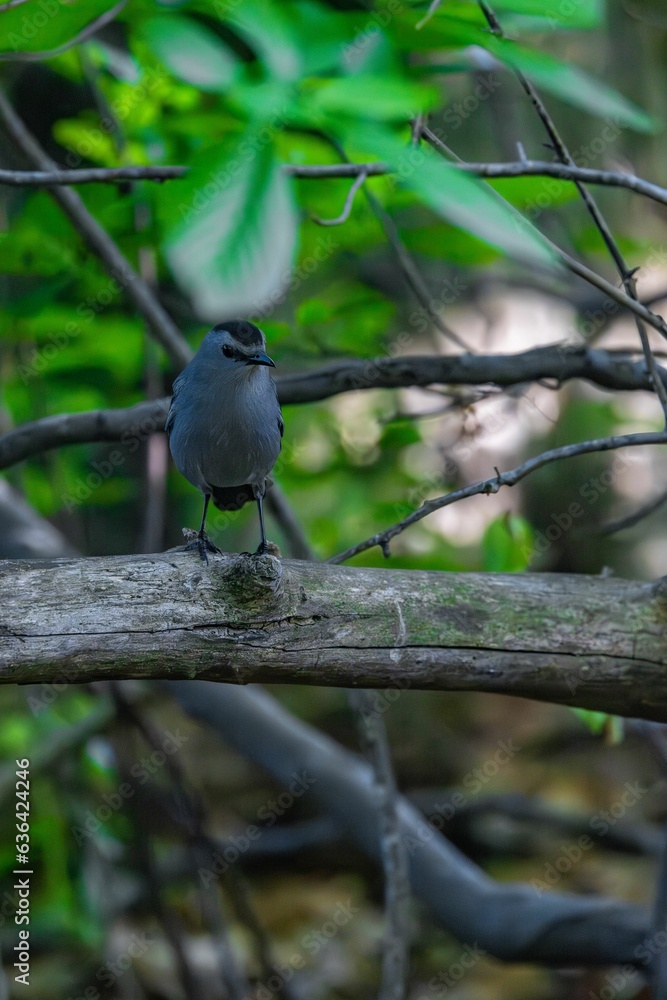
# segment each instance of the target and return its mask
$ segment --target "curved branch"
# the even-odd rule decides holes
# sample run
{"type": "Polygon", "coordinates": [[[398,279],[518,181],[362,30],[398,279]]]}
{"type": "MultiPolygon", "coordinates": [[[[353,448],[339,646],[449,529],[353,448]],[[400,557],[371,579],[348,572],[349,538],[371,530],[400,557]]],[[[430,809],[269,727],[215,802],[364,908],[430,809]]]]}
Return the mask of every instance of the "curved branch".
{"type": "MultiPolygon", "coordinates": [[[[410,876],[413,892],[458,940],[507,961],[562,965],[565,960],[583,965],[637,963],[637,950],[649,931],[649,914],[639,906],[594,896],[577,897],[566,893],[539,892],[525,884],[501,884],[493,880],[423,819],[419,812],[403,798],[399,798],[399,822],[409,850],[410,876]]],[[[333,817],[349,838],[371,857],[379,859],[378,818],[369,766],[331,739],[288,713],[274,698],[260,690],[223,687],[206,682],[163,682],[163,686],[190,715],[202,720],[236,751],[251,759],[288,788],[306,764],[310,785],[306,794],[324,815],[333,817]]]]}
{"type": "MultiPolygon", "coordinates": [[[[628,391],[652,390],[644,361],[633,360],[629,352],[617,353],[577,346],[549,346],[511,355],[407,356],[361,360],[351,359],[339,361],[308,372],[282,376],[276,379],[281,404],[286,405],[319,401],[344,392],[377,388],[395,388],[438,384],[471,385],[491,384],[504,387],[551,378],[560,383],[579,377],[607,389],[628,391]]],[[[169,397],[140,403],[126,409],[89,411],[80,413],[53,415],[21,426],[0,437],[0,470],[55,447],[100,441],[119,441],[129,446],[163,429],[169,404],[169,397]]],[[[667,371],[660,369],[662,379],[667,385],[667,371]]]]}
{"type": "Polygon", "coordinates": [[[497,493],[501,487],[513,485],[544,466],[553,462],[590,453],[619,449],[625,447],[667,443],[667,431],[614,436],[567,445],[546,451],[507,471],[436,498],[425,501],[422,506],[397,523],[331,558],[327,562],[337,564],[378,545],[385,555],[389,555],[389,543],[397,535],[435,511],[472,496],[497,493]]]}

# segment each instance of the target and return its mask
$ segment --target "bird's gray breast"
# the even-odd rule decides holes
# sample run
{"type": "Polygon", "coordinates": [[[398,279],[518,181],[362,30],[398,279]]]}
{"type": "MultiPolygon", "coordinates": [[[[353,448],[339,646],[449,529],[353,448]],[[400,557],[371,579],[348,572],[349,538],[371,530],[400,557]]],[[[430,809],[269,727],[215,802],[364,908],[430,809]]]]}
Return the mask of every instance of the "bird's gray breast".
{"type": "Polygon", "coordinates": [[[233,486],[262,482],[269,474],[280,452],[281,444],[279,425],[280,410],[273,381],[264,368],[241,369],[233,378],[212,379],[205,384],[191,383],[179,386],[172,406],[173,412],[170,434],[170,447],[179,471],[192,483],[204,492],[211,486],[233,486]]]}

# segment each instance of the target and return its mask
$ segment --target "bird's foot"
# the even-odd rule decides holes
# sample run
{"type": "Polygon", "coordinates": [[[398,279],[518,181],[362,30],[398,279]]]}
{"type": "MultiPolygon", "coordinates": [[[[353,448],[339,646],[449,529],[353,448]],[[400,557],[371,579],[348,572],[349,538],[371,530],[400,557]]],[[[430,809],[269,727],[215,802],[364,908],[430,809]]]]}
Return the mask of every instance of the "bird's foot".
{"type": "Polygon", "coordinates": [[[281,558],[281,553],[277,544],[270,541],[261,542],[253,555],[268,555],[281,558]]]}
{"type": "Polygon", "coordinates": [[[191,529],[183,528],[184,537],[192,539],[184,547],[185,552],[196,549],[199,553],[200,558],[204,563],[208,564],[208,557],[206,553],[221,554],[221,550],[213,544],[205,533],[199,533],[191,529]]]}

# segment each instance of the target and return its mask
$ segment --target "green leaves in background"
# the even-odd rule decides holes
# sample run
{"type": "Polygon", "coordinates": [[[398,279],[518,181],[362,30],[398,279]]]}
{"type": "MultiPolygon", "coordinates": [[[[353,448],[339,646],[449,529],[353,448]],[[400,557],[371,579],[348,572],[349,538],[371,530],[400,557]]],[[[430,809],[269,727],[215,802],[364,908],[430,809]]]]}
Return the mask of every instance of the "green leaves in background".
{"type": "Polygon", "coordinates": [[[505,514],[491,522],[487,528],[482,539],[483,569],[487,572],[520,572],[526,569],[531,560],[533,551],[533,533],[531,525],[521,516],[505,514]]]}
{"type": "Polygon", "coordinates": [[[13,54],[19,52],[49,52],[74,39],[82,30],[114,9],[120,10],[122,4],[114,4],[108,0],[77,0],[76,4],[68,0],[31,0],[18,6],[0,11],[0,58],[11,59],[13,54]]]}
{"type": "Polygon", "coordinates": [[[489,36],[485,47],[506,64],[521,71],[540,88],[569,103],[584,110],[600,119],[611,118],[614,125],[628,127],[639,132],[654,132],[658,126],[657,120],[612,88],[591,76],[579,67],[559,60],[543,52],[536,52],[506,39],[489,36]]]}
{"type": "Polygon", "coordinates": [[[554,267],[557,263],[554,255],[538,231],[495,192],[475,178],[460,171],[437,155],[430,147],[408,145],[390,131],[370,128],[354,131],[355,145],[362,143],[373,151],[378,158],[390,164],[396,173],[400,184],[409,188],[438,215],[511,256],[535,266],[554,267]]]}
{"type": "MultiPolygon", "coordinates": [[[[297,216],[291,184],[265,135],[251,130],[240,139],[231,156],[207,153],[198,159],[179,193],[178,211],[182,219],[167,235],[166,252],[174,277],[190,295],[201,318],[216,321],[221,317],[248,314],[257,315],[279,300],[289,282],[297,232],[297,216]]],[[[173,197],[168,192],[163,196],[171,202],[173,197]]]]}
{"type": "Polygon", "coordinates": [[[172,14],[167,17],[163,15],[148,19],[140,25],[141,34],[158,57],[177,78],[204,91],[225,93],[237,77],[241,63],[234,53],[212,32],[191,18],[172,14]]]}

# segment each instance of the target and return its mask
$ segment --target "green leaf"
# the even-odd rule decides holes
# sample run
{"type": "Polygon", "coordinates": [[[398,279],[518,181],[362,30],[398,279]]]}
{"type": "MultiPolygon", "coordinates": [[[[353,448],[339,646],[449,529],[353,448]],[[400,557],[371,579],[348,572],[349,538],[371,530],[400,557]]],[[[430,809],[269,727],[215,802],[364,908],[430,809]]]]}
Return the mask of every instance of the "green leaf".
{"type": "MultiPolygon", "coordinates": [[[[604,0],[553,0],[495,0],[493,7],[506,31],[511,23],[522,23],[519,19],[504,15],[533,15],[535,20],[551,22],[551,27],[590,28],[603,24],[604,18],[604,0]]],[[[453,8],[458,5],[446,5],[443,12],[455,13],[453,8]]]]}
{"type": "Polygon", "coordinates": [[[211,31],[190,18],[173,14],[162,14],[143,22],[140,32],[149,46],[176,77],[205,91],[216,92],[225,92],[233,82],[241,65],[238,59],[224,43],[211,31]]]}
{"type": "Polygon", "coordinates": [[[487,572],[521,572],[527,568],[533,553],[533,533],[531,525],[524,518],[514,515],[505,514],[492,522],[485,531],[482,541],[483,569],[487,572]]]}
{"type": "Polygon", "coordinates": [[[448,163],[428,147],[407,145],[389,131],[369,127],[362,129],[350,129],[348,134],[355,137],[359,146],[372,149],[373,153],[393,167],[401,183],[413,191],[440,216],[513,257],[531,265],[556,266],[556,260],[550,248],[537,230],[492,189],[448,163]]]}
{"type": "Polygon", "coordinates": [[[344,115],[370,119],[374,121],[393,120],[404,120],[419,111],[426,111],[435,106],[437,99],[435,90],[395,76],[381,76],[369,74],[343,77],[320,82],[315,86],[310,81],[308,88],[302,91],[308,109],[314,111],[315,115],[344,115]]]}
{"type": "Polygon", "coordinates": [[[287,4],[280,6],[268,0],[243,0],[242,4],[230,8],[228,18],[234,29],[239,31],[258,56],[271,76],[284,81],[293,81],[299,78],[304,70],[305,49],[301,46],[297,27],[297,19],[291,14],[287,4]]]}
{"type": "MultiPolygon", "coordinates": [[[[259,314],[280,298],[289,280],[296,242],[297,221],[291,185],[276,156],[272,145],[263,145],[261,136],[249,132],[236,148],[237,156],[232,159],[208,152],[197,160],[182,191],[180,207],[183,220],[167,237],[166,255],[176,280],[192,295],[199,315],[204,319],[219,320],[221,316],[259,314]]],[[[171,198],[168,192],[161,197],[171,198]]]]}
{"type": "Polygon", "coordinates": [[[77,0],[76,4],[68,0],[29,0],[29,2],[3,11],[0,15],[0,58],[11,59],[12,53],[21,52],[49,52],[72,40],[86,27],[115,6],[111,0],[77,0]]]}
{"type": "Polygon", "coordinates": [[[591,732],[597,735],[604,734],[608,743],[615,745],[619,744],[623,741],[625,733],[623,720],[618,717],[603,712],[573,707],[572,711],[591,732]]]}
{"type": "Polygon", "coordinates": [[[521,71],[539,87],[575,106],[585,110],[598,118],[611,118],[611,122],[606,122],[606,128],[613,130],[608,140],[603,133],[602,138],[609,143],[618,136],[621,127],[628,127],[640,132],[655,132],[660,123],[653,117],[613,89],[572,64],[568,64],[542,52],[534,52],[509,40],[489,35],[484,46],[506,64],[521,71]]]}

